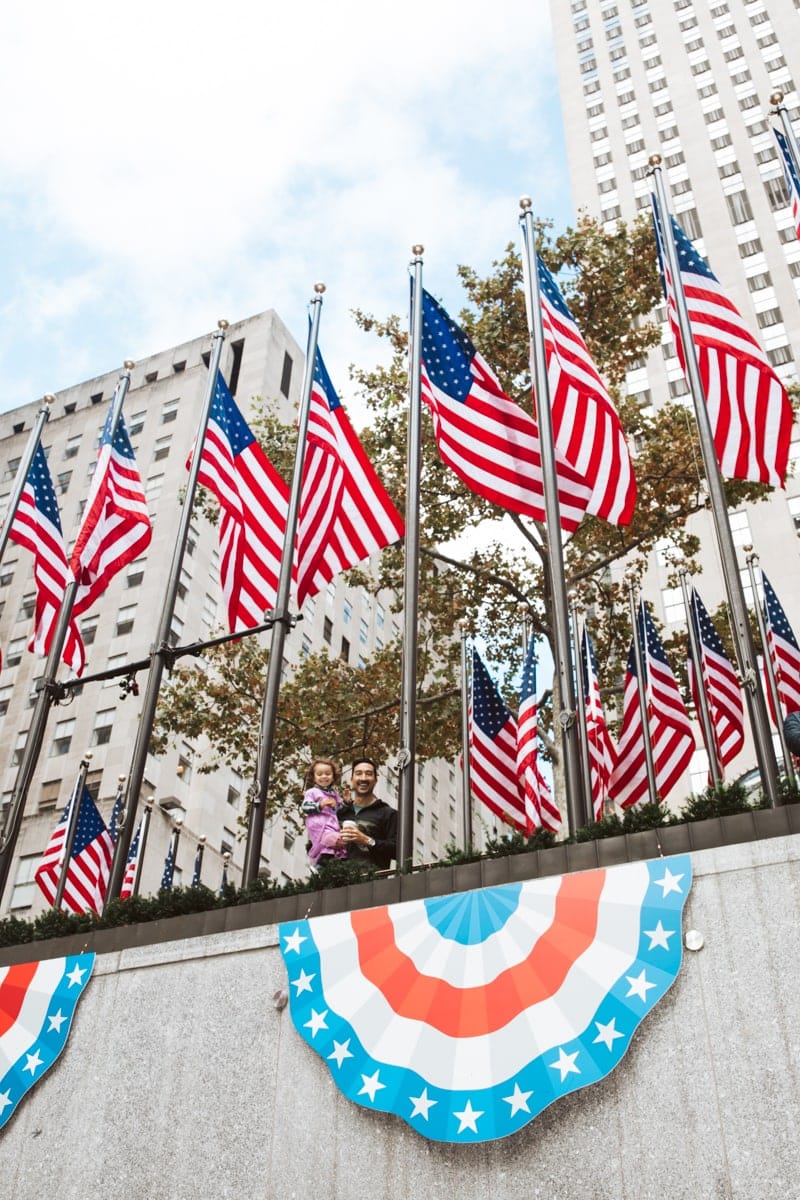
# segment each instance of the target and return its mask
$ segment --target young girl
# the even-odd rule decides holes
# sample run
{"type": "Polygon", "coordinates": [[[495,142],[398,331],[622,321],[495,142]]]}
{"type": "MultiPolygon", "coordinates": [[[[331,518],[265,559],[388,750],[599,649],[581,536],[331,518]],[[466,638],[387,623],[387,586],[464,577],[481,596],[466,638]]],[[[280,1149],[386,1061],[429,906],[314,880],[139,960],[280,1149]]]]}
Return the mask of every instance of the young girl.
{"type": "Polygon", "coordinates": [[[305,790],[301,806],[305,821],[305,826],[309,841],[308,856],[312,866],[317,867],[321,859],[333,857],[341,859],[347,857],[347,849],[336,847],[341,833],[337,812],[343,802],[336,786],[340,777],[339,768],[333,761],[321,758],[313,758],[304,781],[305,790]]]}

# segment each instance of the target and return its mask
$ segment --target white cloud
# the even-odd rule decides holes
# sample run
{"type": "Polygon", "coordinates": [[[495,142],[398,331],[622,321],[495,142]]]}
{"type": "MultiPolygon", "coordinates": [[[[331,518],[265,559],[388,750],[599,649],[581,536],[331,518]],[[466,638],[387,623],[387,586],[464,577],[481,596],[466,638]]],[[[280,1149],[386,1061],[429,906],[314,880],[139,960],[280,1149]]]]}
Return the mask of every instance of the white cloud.
{"type": "Polygon", "coordinates": [[[6,406],[35,398],[25,389],[54,390],[78,381],[66,373],[89,355],[91,375],[213,327],[219,315],[234,319],[274,306],[302,341],[307,300],[317,277],[329,284],[322,344],[336,382],[346,394],[345,366],[364,344],[347,314],[355,305],[382,313],[406,307],[406,267],[412,241],[426,244],[426,279],[433,290],[457,305],[456,262],[467,261],[483,269],[516,233],[516,199],[536,184],[543,215],[550,215],[567,187],[542,106],[552,112],[552,56],[541,26],[547,22],[547,0],[441,0],[436,4],[410,0],[398,11],[356,0],[276,6],[253,2],[169,4],[147,0],[133,8],[95,3],[13,9],[4,20],[5,59],[0,101],[14,115],[0,143],[0,200],[9,266],[0,303],[7,325],[0,338],[6,406]],[[32,334],[40,350],[38,371],[30,361],[32,334]]]}

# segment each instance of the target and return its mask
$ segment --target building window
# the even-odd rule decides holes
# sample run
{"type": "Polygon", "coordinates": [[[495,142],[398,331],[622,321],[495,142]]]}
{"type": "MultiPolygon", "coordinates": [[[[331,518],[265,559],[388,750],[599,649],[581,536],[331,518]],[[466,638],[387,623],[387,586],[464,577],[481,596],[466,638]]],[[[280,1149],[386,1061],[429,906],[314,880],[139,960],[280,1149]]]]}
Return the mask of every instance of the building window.
{"type": "Polygon", "coordinates": [[[17,618],[18,620],[29,619],[33,614],[35,609],[36,599],[35,594],[31,593],[23,596],[17,618]]]}
{"type": "Polygon", "coordinates": [[[215,598],[207,594],[204,597],[202,613],[201,618],[204,624],[210,628],[214,625],[217,615],[217,603],[215,598]]]}
{"type": "Polygon", "coordinates": [[[782,315],[779,308],[773,308],[757,313],[756,316],[757,322],[760,328],[767,328],[782,322],[782,315]]]}
{"type": "Polygon", "coordinates": [[[146,559],[140,559],[131,564],[127,569],[125,587],[131,589],[139,586],[143,580],[145,563],[146,559]]]}
{"type": "Polygon", "coordinates": [[[678,213],[678,219],[680,224],[689,239],[695,241],[702,237],[702,231],[696,209],[692,208],[678,213]]]}
{"type": "Polygon", "coordinates": [[[170,646],[174,647],[179,644],[183,635],[184,627],[184,623],[182,619],[176,615],[173,615],[171,622],[168,638],[170,646]]]}
{"type": "Polygon", "coordinates": [[[38,806],[39,811],[51,809],[55,807],[58,801],[62,782],[60,779],[42,782],[38,806]]]}
{"type": "MultiPolygon", "coordinates": [[[[107,670],[111,671],[115,671],[125,665],[127,657],[123,652],[119,654],[109,655],[107,662],[107,670]]],[[[117,686],[120,680],[120,676],[116,675],[105,680],[103,686],[107,688],[117,686]]]]}
{"type": "Polygon", "coordinates": [[[157,474],[149,477],[146,482],[145,489],[145,496],[148,504],[152,504],[154,501],[158,500],[162,492],[164,480],[164,474],[157,474]]]}
{"type": "Polygon", "coordinates": [[[780,210],[788,205],[789,199],[784,178],[782,175],[764,181],[764,186],[770,208],[774,211],[780,210]]]}
{"type": "Polygon", "coordinates": [[[12,766],[17,766],[20,764],[27,740],[28,731],[27,729],[18,733],[12,755],[12,766]]]}
{"type": "Polygon", "coordinates": [[[765,271],[747,277],[747,284],[748,288],[752,293],[772,286],[772,281],[769,272],[765,271]]]}
{"type": "Polygon", "coordinates": [[[191,584],[191,574],[184,568],[182,568],[180,574],[176,590],[177,598],[181,601],[185,601],[189,592],[191,584]]]}
{"type": "Polygon", "coordinates": [[[176,774],[181,778],[184,783],[189,783],[192,777],[192,766],[193,752],[191,748],[188,744],[184,743],[181,752],[178,757],[178,761],[176,767],[176,774]]]}
{"type": "Polygon", "coordinates": [[[115,709],[112,708],[98,711],[95,716],[91,739],[91,746],[99,746],[108,744],[110,740],[114,721],[115,709]]]}
{"type": "Polygon", "coordinates": [[[665,588],[661,590],[661,594],[665,623],[670,624],[677,623],[685,621],[685,609],[682,590],[679,586],[678,588],[665,588]]]}
{"type": "Polygon", "coordinates": [[[788,345],[784,345],[767,350],[767,357],[772,366],[779,366],[793,362],[793,357],[791,349],[788,345]]]}
{"type": "Polygon", "coordinates": [[[742,258],[749,257],[763,251],[762,244],[758,238],[754,238],[739,244],[739,253],[742,258]]]}
{"type": "Polygon", "coordinates": [[[75,719],[71,718],[56,723],[51,751],[51,756],[57,756],[67,754],[70,748],[71,741],[75,725],[75,719]]]}
{"type": "Polygon", "coordinates": [[[795,531],[800,535],[800,496],[796,496],[788,499],[787,504],[788,509],[794,525],[795,531]]]}
{"type": "Polygon", "coordinates": [[[301,647],[300,652],[303,657],[307,656],[311,653],[312,645],[310,636],[304,633],[301,640],[301,647]]]}
{"type": "Polygon", "coordinates": [[[63,495],[67,492],[72,474],[71,469],[57,474],[57,485],[56,489],[59,495],[63,495]]]}
{"type": "Polygon", "coordinates": [[[171,423],[177,419],[179,402],[179,398],[175,398],[164,403],[161,414],[161,424],[171,423]]]}
{"type": "Polygon", "coordinates": [[[164,459],[170,454],[171,435],[166,435],[157,439],[153,456],[153,461],[160,461],[164,459]]]}
{"type": "Polygon", "coordinates": [[[132,415],[127,426],[130,439],[136,436],[142,431],[146,415],[146,409],[132,415]]]}
{"type": "Polygon", "coordinates": [[[242,778],[238,773],[232,772],[232,779],[228,786],[227,793],[227,803],[233,807],[237,807],[241,799],[242,789],[242,778]]]}
{"type": "Polygon", "coordinates": [[[680,378],[670,381],[668,385],[669,395],[674,399],[687,395],[690,390],[684,378],[680,378]]]}
{"type": "Polygon", "coordinates": [[[745,511],[728,512],[728,519],[734,545],[741,546],[752,544],[752,535],[749,523],[748,513],[745,511]]]}
{"type": "Polygon", "coordinates": [[[99,617],[95,615],[86,618],[81,622],[80,629],[82,639],[85,645],[90,645],[94,644],[99,617]]]}
{"type": "Polygon", "coordinates": [[[744,223],[753,219],[752,209],[746,191],[738,191],[725,196],[730,218],[734,225],[744,223]]]}
{"type": "Polygon", "coordinates": [[[13,685],[10,684],[0,687],[0,716],[5,715],[8,709],[13,689],[13,685]]]}
{"type": "Polygon", "coordinates": [[[290,393],[293,365],[293,360],[287,351],[285,351],[282,368],[280,386],[280,390],[283,395],[288,398],[290,393]]]}
{"type": "Polygon", "coordinates": [[[330,645],[332,640],[332,621],[329,616],[324,616],[323,623],[323,638],[326,644],[330,645]]]}
{"type": "Polygon", "coordinates": [[[77,456],[82,438],[82,434],[78,434],[68,437],[63,457],[66,460],[71,459],[77,456]]]}
{"type": "Polygon", "coordinates": [[[122,636],[131,632],[134,625],[137,604],[124,605],[119,609],[115,631],[115,636],[122,636]]]}
{"type": "Polygon", "coordinates": [[[8,644],[7,651],[3,663],[4,667],[12,667],[18,665],[21,660],[23,651],[26,644],[26,637],[12,639],[8,644]]]}
{"type": "Polygon", "coordinates": [[[366,620],[362,618],[359,623],[359,640],[360,644],[365,645],[368,639],[368,624],[366,620]]]}
{"type": "Polygon", "coordinates": [[[343,636],[341,640],[340,658],[345,662],[349,662],[350,648],[350,643],[349,639],[343,636]]]}
{"type": "Polygon", "coordinates": [[[10,903],[10,911],[18,910],[31,907],[36,894],[35,872],[42,858],[42,852],[36,854],[20,856],[18,861],[10,903]]]}

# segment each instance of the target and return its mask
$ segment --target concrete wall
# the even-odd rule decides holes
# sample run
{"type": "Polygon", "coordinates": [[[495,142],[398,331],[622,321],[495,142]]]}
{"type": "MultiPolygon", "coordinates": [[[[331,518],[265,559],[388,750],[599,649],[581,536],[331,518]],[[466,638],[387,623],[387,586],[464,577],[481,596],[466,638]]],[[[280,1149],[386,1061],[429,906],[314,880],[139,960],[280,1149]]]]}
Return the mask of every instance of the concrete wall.
{"type": "Polygon", "coordinates": [[[683,925],[703,932],[705,946],[687,954],[674,988],[641,1026],[625,1059],[605,1081],[560,1100],[517,1136],[483,1146],[445,1146],[424,1141],[397,1118],[361,1110],[341,1097],[323,1064],[295,1032],[288,1012],[274,1009],[271,995],[286,984],[275,926],[264,926],[100,954],[63,1057],[20,1107],[0,1140],[0,1195],[11,1200],[90,1198],[276,1197],[286,1200],[458,1196],[459,1200],[574,1200],[585,1197],[619,1200],[800,1197],[800,1034],[797,1021],[800,973],[800,835],[692,852],[695,878],[683,925]]]}

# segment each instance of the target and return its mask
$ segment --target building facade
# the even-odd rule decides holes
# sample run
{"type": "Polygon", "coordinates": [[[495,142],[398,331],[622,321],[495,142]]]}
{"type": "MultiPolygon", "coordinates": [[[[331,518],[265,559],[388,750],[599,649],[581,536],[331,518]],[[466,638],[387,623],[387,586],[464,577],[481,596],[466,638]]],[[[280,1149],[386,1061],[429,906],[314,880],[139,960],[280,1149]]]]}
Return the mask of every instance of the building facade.
{"type": "MultiPolygon", "coordinates": [[[[86,676],[147,658],[156,634],[187,480],[186,459],[194,438],[207,384],[211,338],[207,335],[148,357],[134,365],[124,414],[148,500],[154,533],[147,553],[116,577],[96,607],[79,621],[87,651],[86,676]]],[[[113,679],[87,683],[70,701],[51,708],[45,741],[30,791],[9,885],[0,905],[0,914],[33,915],[45,905],[33,878],[40,856],[67,800],[85,752],[91,752],[88,782],[107,821],[120,777],[128,772],[140,708],[136,697],[113,679]]],[[[220,763],[210,774],[200,773],[199,765],[213,761],[206,746],[180,740],[162,756],[149,755],[141,799],[155,799],[142,877],[143,894],[158,888],[171,831],[176,820],[183,821],[174,883],[190,883],[198,839],[206,837],[202,881],[218,888],[225,854],[231,854],[230,881],[239,882],[244,854],[241,823],[250,781],[220,763]]],[[[0,565],[0,644],[4,656],[0,676],[0,804],[9,803],[44,661],[27,650],[35,601],[32,555],[10,542],[0,565]]],[[[42,437],[56,491],[68,553],[74,543],[96,459],[99,437],[120,372],[110,372],[58,393],[42,437]]],[[[285,654],[289,668],[305,654],[326,649],[357,666],[400,632],[400,617],[392,611],[392,596],[349,586],[340,579],[304,604],[303,619],[288,635],[285,654]]],[[[288,420],[300,398],[305,354],[276,313],[269,311],[231,325],[224,344],[221,369],[246,417],[256,396],[279,401],[288,420]]],[[[180,646],[225,632],[216,528],[199,511],[192,520],[172,628],[172,642],[180,646]]],[[[419,766],[418,810],[415,816],[415,857],[419,862],[436,857],[456,834],[461,782],[455,765],[439,761],[419,766]]],[[[280,815],[267,822],[261,861],[275,879],[303,878],[308,872],[304,837],[297,826],[280,815]]],[[[0,415],[0,513],[5,511],[16,472],[40,405],[34,403],[0,415]]],[[[380,791],[383,798],[396,805],[396,776],[388,765],[380,791]]]]}
{"type": "MultiPolygon", "coordinates": [[[[780,123],[771,113],[771,96],[778,90],[796,126],[800,113],[796,81],[800,76],[800,0],[550,0],[567,153],[575,207],[609,224],[649,210],[652,185],[647,166],[651,155],[660,154],[672,211],[705,257],[785,384],[800,378],[800,251],[772,127],[780,123]]],[[[730,518],[748,603],[753,601],[743,547],[752,544],[796,631],[800,630],[798,534],[800,530],[800,430],[795,426],[787,485],[764,503],[739,508],[730,518]]],[[[662,307],[662,344],[628,374],[627,389],[645,408],[671,399],[692,405],[662,307]]],[[[670,577],[668,546],[653,556],[642,590],[669,631],[686,623],[682,598],[670,577]]],[[[723,601],[725,592],[709,513],[692,521],[701,539],[703,574],[695,582],[709,611],[723,601]]],[[[750,740],[728,774],[733,777],[754,763],[754,753],[750,740]]],[[[705,785],[706,753],[698,750],[692,770],[693,785],[705,785]]]]}

